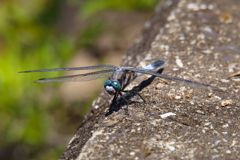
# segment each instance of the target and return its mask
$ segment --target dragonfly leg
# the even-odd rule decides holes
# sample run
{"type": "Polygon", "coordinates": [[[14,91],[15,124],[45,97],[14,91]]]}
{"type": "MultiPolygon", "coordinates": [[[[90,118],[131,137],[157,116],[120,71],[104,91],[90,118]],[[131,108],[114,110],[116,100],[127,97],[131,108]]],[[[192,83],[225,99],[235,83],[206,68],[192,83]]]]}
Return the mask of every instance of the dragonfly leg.
{"type": "Polygon", "coordinates": [[[128,109],[129,104],[127,99],[123,96],[121,92],[119,92],[119,93],[124,100],[126,101],[127,105],[126,110],[125,108],[125,112],[127,115],[128,109]]]}
{"type": "Polygon", "coordinates": [[[119,93],[117,93],[114,95],[114,99],[113,97],[110,107],[109,111],[110,109],[110,112],[112,108],[116,102],[116,101],[118,97],[119,93]]]}
{"type": "Polygon", "coordinates": [[[114,96],[113,101],[112,99],[112,103],[113,105],[116,101],[119,94],[120,93],[116,93],[114,96]]]}
{"type": "Polygon", "coordinates": [[[146,103],[145,99],[138,93],[137,93],[139,97],[143,100],[144,103],[146,103]]]}
{"type": "Polygon", "coordinates": [[[125,90],[126,91],[121,91],[124,92],[130,92],[131,94],[131,92],[138,95],[143,101],[145,103],[146,103],[145,99],[137,92],[125,90]]]}

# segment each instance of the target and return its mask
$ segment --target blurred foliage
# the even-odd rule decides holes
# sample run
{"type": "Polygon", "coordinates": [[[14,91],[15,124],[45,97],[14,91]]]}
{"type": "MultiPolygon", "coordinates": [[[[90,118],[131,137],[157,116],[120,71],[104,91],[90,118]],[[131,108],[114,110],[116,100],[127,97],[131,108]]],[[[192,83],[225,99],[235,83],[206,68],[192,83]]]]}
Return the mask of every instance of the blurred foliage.
{"type": "MultiPolygon", "coordinates": [[[[6,155],[0,155],[2,157],[6,159],[20,158],[18,152],[24,157],[21,158],[27,157],[45,146],[44,141],[52,121],[52,117],[50,116],[49,109],[43,108],[41,106],[50,105],[55,105],[52,103],[58,99],[55,97],[51,96],[53,102],[40,101],[43,90],[47,91],[45,85],[34,85],[30,82],[34,82],[36,76],[41,77],[39,73],[33,74],[17,74],[18,71],[25,70],[43,68],[56,67],[64,65],[63,61],[69,59],[73,51],[72,40],[65,35],[58,34],[53,25],[56,24],[59,13],[59,1],[48,1],[44,0],[38,1],[25,1],[0,1],[0,89],[0,146],[6,155]]],[[[43,73],[41,76],[50,76],[50,73],[43,73]]],[[[59,73],[51,73],[51,76],[58,76],[59,73]]]]}
{"type": "Polygon", "coordinates": [[[152,10],[159,1],[160,0],[128,0],[126,1],[120,0],[80,0],[71,0],[71,2],[75,4],[79,3],[83,3],[83,6],[80,11],[81,16],[87,18],[94,15],[94,14],[99,13],[99,12],[108,10],[111,11],[152,11],[152,10]]]}
{"type": "Polygon", "coordinates": [[[84,31],[79,35],[77,40],[76,41],[76,45],[79,47],[91,47],[95,40],[100,34],[104,30],[104,26],[102,22],[98,20],[90,22],[89,23],[86,29],[84,29],[84,31]]]}
{"type": "MultiPolygon", "coordinates": [[[[55,159],[59,157],[65,148],[67,144],[49,144],[48,140],[50,132],[59,126],[66,130],[68,118],[66,114],[69,113],[64,107],[60,110],[58,106],[62,106],[61,101],[53,90],[52,86],[58,86],[58,84],[50,84],[40,85],[32,83],[38,77],[50,77],[61,76],[59,72],[24,74],[18,74],[17,71],[37,69],[63,67],[71,57],[76,49],[88,46],[92,44],[97,36],[103,31],[104,25],[98,21],[93,21],[89,23],[88,27],[80,33],[76,40],[70,36],[62,33],[58,30],[58,21],[62,12],[62,0],[36,0],[32,1],[26,0],[2,0],[0,3],[0,142],[0,159],[55,159]],[[60,124],[54,126],[56,121],[60,124]]],[[[69,0],[68,2],[75,6],[80,6],[79,10],[84,17],[89,17],[103,10],[149,10],[153,8],[157,1],[155,0],[130,0],[126,1],[116,0],[95,0],[83,1],[69,0]]]]}

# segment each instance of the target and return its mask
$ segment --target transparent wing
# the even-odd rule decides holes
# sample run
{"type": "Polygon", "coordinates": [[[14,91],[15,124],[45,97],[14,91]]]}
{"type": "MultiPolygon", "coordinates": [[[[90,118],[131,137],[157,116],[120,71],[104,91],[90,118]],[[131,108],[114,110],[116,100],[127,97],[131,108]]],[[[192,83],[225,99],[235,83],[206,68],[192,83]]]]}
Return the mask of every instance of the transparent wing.
{"type": "Polygon", "coordinates": [[[141,68],[124,68],[122,69],[138,72],[144,74],[148,74],[158,77],[171,81],[177,82],[178,83],[182,83],[182,84],[198,88],[202,88],[216,90],[220,90],[219,88],[204,84],[199,82],[193,81],[188,80],[180,78],[168,76],[169,75],[164,75],[153,71],[141,68]]]}
{"type": "Polygon", "coordinates": [[[103,70],[105,71],[100,71],[94,72],[83,74],[73,75],[60,77],[48,78],[38,79],[40,80],[35,81],[35,83],[40,83],[57,82],[72,82],[87,81],[96,79],[104,77],[111,76],[112,74],[115,70],[103,70]]]}
{"type": "Polygon", "coordinates": [[[109,69],[116,70],[118,67],[111,65],[97,65],[95,66],[82,67],[68,68],[61,68],[45,69],[36,70],[22,71],[21,71],[17,73],[21,73],[36,72],[41,72],[56,71],[66,71],[81,70],[85,70],[100,69],[109,69]]]}

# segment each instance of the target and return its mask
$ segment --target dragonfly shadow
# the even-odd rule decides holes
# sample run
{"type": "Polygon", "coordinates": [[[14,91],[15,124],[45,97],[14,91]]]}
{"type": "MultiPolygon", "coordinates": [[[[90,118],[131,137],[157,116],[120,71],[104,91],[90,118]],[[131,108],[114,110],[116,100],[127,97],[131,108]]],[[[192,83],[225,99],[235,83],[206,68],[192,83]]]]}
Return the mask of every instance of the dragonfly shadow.
{"type": "MultiPolygon", "coordinates": [[[[120,110],[123,106],[127,104],[126,100],[127,101],[131,100],[130,99],[140,93],[137,92],[139,92],[146,87],[151,84],[153,80],[154,80],[156,76],[152,76],[146,80],[141,82],[138,86],[133,87],[133,89],[129,91],[127,91],[127,93],[119,97],[121,98],[117,99],[117,97],[113,97],[115,98],[113,99],[111,105],[109,109],[109,112],[105,114],[105,116],[109,116],[110,115],[114,112],[116,112],[120,110]]],[[[164,68],[160,68],[157,72],[161,74],[163,72],[164,68]]]]}

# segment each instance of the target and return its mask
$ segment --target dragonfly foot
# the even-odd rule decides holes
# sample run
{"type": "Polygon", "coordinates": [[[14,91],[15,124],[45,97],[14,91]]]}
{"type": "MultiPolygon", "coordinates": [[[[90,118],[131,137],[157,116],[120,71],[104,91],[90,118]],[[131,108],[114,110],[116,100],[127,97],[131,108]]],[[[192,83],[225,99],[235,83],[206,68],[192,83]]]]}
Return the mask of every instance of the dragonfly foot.
{"type": "Polygon", "coordinates": [[[144,98],[138,93],[137,93],[140,98],[142,99],[145,104],[146,104],[146,102],[144,98]]]}

